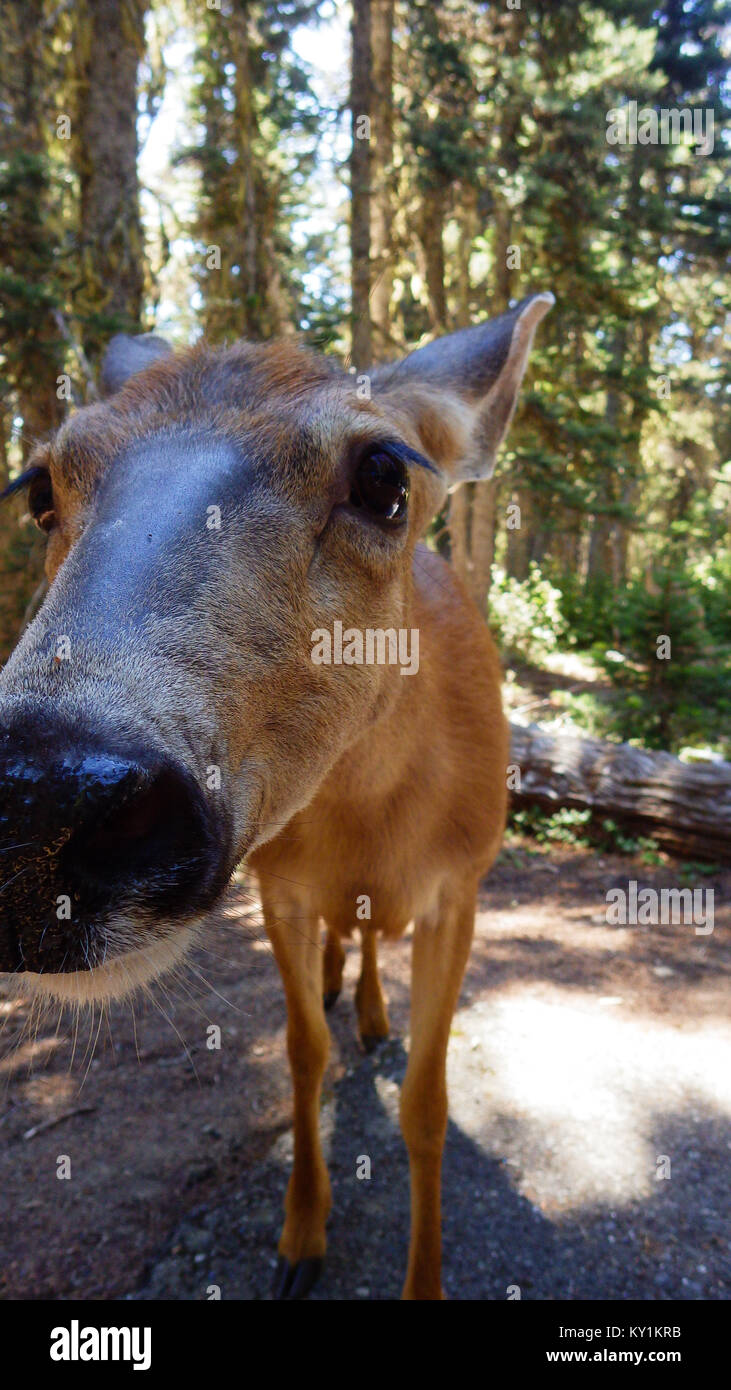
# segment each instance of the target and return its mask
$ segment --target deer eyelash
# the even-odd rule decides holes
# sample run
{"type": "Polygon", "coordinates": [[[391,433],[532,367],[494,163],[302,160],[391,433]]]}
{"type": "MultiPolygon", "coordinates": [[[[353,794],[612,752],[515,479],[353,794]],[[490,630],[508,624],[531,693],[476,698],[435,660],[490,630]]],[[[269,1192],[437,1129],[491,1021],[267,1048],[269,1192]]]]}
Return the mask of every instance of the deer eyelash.
{"type": "Polygon", "coordinates": [[[5,499],[18,492],[29,488],[32,482],[44,476],[48,476],[48,469],[41,465],[31,466],[15,479],[10,482],[0,494],[0,501],[5,499]]]}

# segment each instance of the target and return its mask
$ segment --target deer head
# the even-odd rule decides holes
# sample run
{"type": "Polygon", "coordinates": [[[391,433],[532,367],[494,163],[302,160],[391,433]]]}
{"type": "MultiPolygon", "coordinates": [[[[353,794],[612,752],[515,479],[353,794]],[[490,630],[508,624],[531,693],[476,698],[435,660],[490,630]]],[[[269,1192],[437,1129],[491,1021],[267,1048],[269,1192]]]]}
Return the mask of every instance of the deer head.
{"type": "Polygon", "coordinates": [[[394,366],[375,370],[365,392],[361,380],[290,344],[197,348],[174,355],[159,338],[113,339],[103,368],[107,399],[77,412],[50,443],[39,446],[17,487],[27,487],[30,512],[48,536],[46,600],[0,676],[0,971],[24,974],[24,982],[61,998],[106,997],[142,981],[179,957],[241,858],[273,836],[313,797],[324,777],[399,699],[401,676],[392,665],[321,665],[312,660],[312,633],[341,621],[354,629],[408,628],[412,601],[414,547],[453,484],[488,475],[511,417],[536,326],[553,298],[534,295],[498,319],[432,343],[394,366]]]}

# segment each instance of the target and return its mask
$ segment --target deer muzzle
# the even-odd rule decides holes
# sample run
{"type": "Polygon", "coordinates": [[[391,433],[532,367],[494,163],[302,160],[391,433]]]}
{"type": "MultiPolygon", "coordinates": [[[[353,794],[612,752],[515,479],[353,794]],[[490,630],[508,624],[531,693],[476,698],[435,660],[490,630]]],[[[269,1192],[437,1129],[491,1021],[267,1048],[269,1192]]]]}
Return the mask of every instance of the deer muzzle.
{"type": "Polygon", "coordinates": [[[72,735],[62,722],[43,722],[31,706],[1,730],[0,747],[0,970],[7,972],[61,973],[94,968],[147,942],[151,925],[192,919],[206,910],[219,894],[228,874],[225,832],[189,771],[155,747],[104,746],[96,737],[78,730],[72,735]]]}
{"type": "Polygon", "coordinates": [[[228,782],[212,792],[205,773],[213,765],[227,768],[227,752],[215,708],[223,659],[213,640],[206,646],[189,613],[226,563],[205,525],[208,500],[225,495],[236,455],[230,446],[207,440],[195,447],[188,439],[141,445],[117,465],[96,503],[93,517],[56,577],[45,604],[0,676],[0,971],[52,974],[94,970],[173,933],[178,925],[197,921],[221,894],[246,837],[247,825],[233,827],[228,782]]]}

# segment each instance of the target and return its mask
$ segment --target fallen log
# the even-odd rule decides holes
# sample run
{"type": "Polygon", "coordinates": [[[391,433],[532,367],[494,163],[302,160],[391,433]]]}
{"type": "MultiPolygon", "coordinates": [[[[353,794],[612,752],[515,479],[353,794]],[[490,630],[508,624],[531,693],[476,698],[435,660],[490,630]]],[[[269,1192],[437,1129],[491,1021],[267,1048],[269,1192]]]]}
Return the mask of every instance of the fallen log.
{"type": "Polygon", "coordinates": [[[652,752],[624,744],[615,744],[571,734],[549,732],[537,726],[512,724],[512,763],[518,770],[509,780],[514,804],[590,809],[598,818],[609,817],[629,831],[654,838],[662,847],[686,859],[708,860],[726,864],[731,863],[731,762],[688,764],[665,752],[652,752]]]}

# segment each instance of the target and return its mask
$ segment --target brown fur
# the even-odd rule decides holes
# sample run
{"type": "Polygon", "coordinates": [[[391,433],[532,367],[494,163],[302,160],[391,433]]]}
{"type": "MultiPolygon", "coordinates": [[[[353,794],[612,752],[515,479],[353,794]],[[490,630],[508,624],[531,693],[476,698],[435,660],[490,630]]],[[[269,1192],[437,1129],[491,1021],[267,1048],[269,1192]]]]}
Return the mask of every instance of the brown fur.
{"type": "MultiPolygon", "coordinates": [[[[373,400],[359,400],[354,379],[288,344],[212,351],[204,346],[159,362],[131,379],[109,402],[79,412],[34,459],[50,467],[57,518],[48,547],[49,599],[3,674],[1,694],[50,697],[66,715],[100,708],[113,727],[151,731],[201,783],[207,762],[222,766],[234,827],[237,858],[247,853],[260,882],[265,921],[283,978],[288,1008],[288,1044],[294,1084],[295,1159],[279,1251],[289,1270],[323,1255],[330,1190],[317,1132],[320,1088],[329,1049],[322,997],[338,993],[344,956],[341,940],[360,926],[364,961],[356,996],[361,1034],[369,1044],[389,1029],[376,966],[376,936],[396,937],[414,922],[411,1046],[400,1114],[411,1165],[412,1230],[405,1297],[440,1298],[440,1170],[447,1115],[445,1072],[448,1035],[472,936],[477,883],[497,854],[505,819],[508,730],[501,708],[499,663],[485,623],[446,564],[418,542],[464,458],[474,458],[485,398],[504,424],[491,427],[495,442],[509,419],[538,313],[521,308],[502,324],[482,393],[476,363],[469,363],[469,394],[462,391],[453,353],[444,380],[410,380],[397,370],[374,375],[373,400]],[[225,516],[214,576],[198,589],[195,606],[171,624],[160,603],[134,650],[98,650],[74,604],[76,542],[93,525],[98,484],[130,445],[190,426],[235,442],[263,479],[251,508],[225,516]],[[359,443],[385,434],[427,454],[436,467],[412,468],[408,530],[392,536],[331,511],[349,495],[348,460],[359,443]],[[351,627],[419,629],[419,673],[404,677],[392,666],[316,666],[311,659],[310,633],[341,618],[351,627]],[[59,627],[74,629],[74,668],[51,676],[37,663],[41,642],[59,627]],[[364,894],[371,900],[371,920],[359,921],[355,907],[364,894]],[[329,932],[323,953],[321,922],[329,932]]],[[[175,933],[167,924],[142,921],[107,926],[111,963],[79,979],[78,997],[104,997],[148,977],[176,956],[175,933]]],[[[206,540],[203,531],[181,556],[175,574],[152,579],[161,589],[193,581],[206,540]]],[[[39,989],[68,997],[73,976],[35,976],[39,989]]],[[[184,950],[200,923],[177,927],[184,950]]]]}

